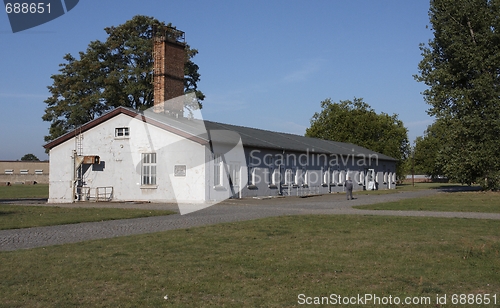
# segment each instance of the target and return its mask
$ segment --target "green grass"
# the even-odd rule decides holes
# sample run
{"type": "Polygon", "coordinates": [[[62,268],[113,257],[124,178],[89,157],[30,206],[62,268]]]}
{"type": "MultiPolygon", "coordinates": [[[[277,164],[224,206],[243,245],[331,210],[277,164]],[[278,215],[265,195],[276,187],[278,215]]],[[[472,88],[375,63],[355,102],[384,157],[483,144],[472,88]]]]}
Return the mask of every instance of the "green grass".
{"type": "Polygon", "coordinates": [[[68,208],[58,207],[2,205],[0,203],[0,230],[5,229],[13,229],[43,226],[88,222],[133,218],[154,216],[167,215],[175,213],[170,211],[131,209],[107,208],[68,208]]]}
{"type": "Polygon", "coordinates": [[[49,185],[47,184],[26,185],[20,184],[16,184],[11,186],[0,186],[0,199],[11,199],[34,198],[48,198],[49,194],[49,185]]]}
{"type": "MultiPolygon", "coordinates": [[[[452,307],[451,294],[495,294],[500,302],[500,239],[498,235],[500,221],[431,218],[349,216],[326,216],[290,216],[180,230],[10,252],[0,252],[0,307],[299,307],[297,295],[328,296],[333,293],[346,296],[369,293],[379,296],[405,296],[431,297],[433,304],[413,307],[437,307],[434,303],[436,294],[447,294],[448,305],[439,307],[452,307]]],[[[386,307],[383,305],[348,305],[352,307],[386,307]]]]}
{"type": "Polygon", "coordinates": [[[394,202],[376,204],[370,205],[356,206],[355,208],[361,209],[378,210],[400,210],[435,211],[458,212],[475,212],[496,213],[500,213],[500,193],[496,192],[457,192],[451,193],[443,192],[436,195],[422,198],[410,199],[406,199],[394,202]]]}

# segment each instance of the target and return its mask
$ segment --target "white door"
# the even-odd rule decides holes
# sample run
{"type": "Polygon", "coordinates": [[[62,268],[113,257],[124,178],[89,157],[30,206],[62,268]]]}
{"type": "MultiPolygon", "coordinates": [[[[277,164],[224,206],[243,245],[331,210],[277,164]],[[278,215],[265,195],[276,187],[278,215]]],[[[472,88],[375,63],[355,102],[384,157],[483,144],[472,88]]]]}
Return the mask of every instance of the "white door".
{"type": "Polygon", "coordinates": [[[365,178],[365,186],[367,190],[374,190],[376,189],[375,180],[375,173],[374,169],[366,169],[365,172],[366,173],[365,178]]]}
{"type": "Polygon", "coordinates": [[[230,183],[231,198],[240,198],[240,180],[241,176],[240,164],[235,162],[231,162],[229,165],[229,179],[230,183]]]}

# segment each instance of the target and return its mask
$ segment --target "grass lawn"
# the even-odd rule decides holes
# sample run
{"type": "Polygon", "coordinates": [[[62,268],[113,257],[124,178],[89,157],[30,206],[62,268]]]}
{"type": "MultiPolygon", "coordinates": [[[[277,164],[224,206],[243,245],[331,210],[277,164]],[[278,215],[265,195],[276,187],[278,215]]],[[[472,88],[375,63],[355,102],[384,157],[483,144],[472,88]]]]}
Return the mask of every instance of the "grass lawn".
{"type": "Polygon", "coordinates": [[[57,207],[35,206],[27,206],[5,205],[0,204],[0,230],[54,225],[111,220],[133,218],[155,216],[174,214],[170,211],[130,209],[104,208],[69,208],[57,207]]]}
{"type": "MultiPolygon", "coordinates": [[[[484,307],[497,307],[500,303],[500,239],[498,235],[500,221],[461,219],[317,215],[319,216],[289,216],[187,229],[10,252],[0,252],[0,307],[261,307],[299,307],[299,294],[304,294],[303,299],[334,294],[349,296],[373,294],[379,297],[414,297],[431,303],[412,307],[456,307],[451,302],[453,294],[488,294],[492,302],[495,294],[496,305],[491,304],[484,307]],[[436,294],[447,296],[447,305],[435,306],[436,294]]],[[[347,305],[351,307],[389,307],[370,303],[363,305],[347,305]]],[[[461,305],[469,307],[481,305],[461,305]]]]}
{"type": "Polygon", "coordinates": [[[32,198],[49,198],[49,185],[47,184],[25,185],[21,184],[15,184],[11,186],[0,186],[0,199],[11,199],[32,198]]]}
{"type": "Polygon", "coordinates": [[[383,203],[370,205],[356,206],[355,208],[361,209],[382,210],[406,210],[429,211],[467,212],[475,212],[500,213],[500,192],[455,192],[451,193],[443,192],[436,195],[423,198],[401,200],[396,202],[383,203]]]}

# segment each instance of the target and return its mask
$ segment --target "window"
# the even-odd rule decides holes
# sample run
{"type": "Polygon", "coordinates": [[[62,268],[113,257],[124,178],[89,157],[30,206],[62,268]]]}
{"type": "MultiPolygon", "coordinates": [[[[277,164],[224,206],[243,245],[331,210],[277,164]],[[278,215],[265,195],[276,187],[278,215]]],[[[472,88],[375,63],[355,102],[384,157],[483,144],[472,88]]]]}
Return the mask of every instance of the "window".
{"type": "Polygon", "coordinates": [[[346,171],[340,171],[339,176],[339,180],[338,184],[341,185],[345,182],[346,178],[346,171]]]}
{"type": "Polygon", "coordinates": [[[273,170],[272,175],[272,184],[274,185],[278,185],[281,181],[281,175],[280,170],[281,169],[277,168],[273,170]]]}
{"type": "Polygon", "coordinates": [[[286,169],[285,174],[285,185],[289,185],[293,184],[294,177],[293,170],[291,169],[286,169]]]}
{"type": "Polygon", "coordinates": [[[268,168],[268,170],[267,181],[268,185],[272,185],[275,184],[273,178],[274,173],[274,169],[275,168],[272,167],[268,168]]]}
{"type": "Polygon", "coordinates": [[[20,172],[21,175],[27,175],[29,170],[27,169],[21,169],[20,172]]]}
{"type": "Polygon", "coordinates": [[[5,174],[11,174],[9,175],[13,174],[14,170],[12,169],[5,169],[5,174]]]}
{"type": "Polygon", "coordinates": [[[337,169],[337,171],[333,171],[332,174],[332,178],[331,182],[332,184],[336,184],[340,183],[339,178],[340,173],[337,169]]]}
{"type": "Polygon", "coordinates": [[[115,137],[128,137],[129,135],[129,127],[122,127],[118,128],[115,128],[115,137]]]}
{"type": "Polygon", "coordinates": [[[36,169],[35,172],[36,175],[43,175],[43,170],[41,169],[36,169]]]}
{"type": "Polygon", "coordinates": [[[248,167],[248,185],[252,186],[255,185],[255,168],[251,167],[248,167]]]}
{"type": "Polygon", "coordinates": [[[142,180],[141,184],[144,185],[156,185],[156,153],[145,153],[143,154],[142,155],[142,180]]]}
{"type": "Polygon", "coordinates": [[[222,186],[223,184],[222,178],[223,174],[223,164],[222,157],[220,154],[216,154],[214,157],[214,186],[222,186]]]}
{"type": "Polygon", "coordinates": [[[328,169],[327,169],[323,171],[323,180],[322,184],[326,185],[327,184],[330,182],[330,173],[328,169]]]}
{"type": "Polygon", "coordinates": [[[363,172],[359,172],[358,177],[358,184],[363,184],[364,182],[364,174],[363,172]]]}

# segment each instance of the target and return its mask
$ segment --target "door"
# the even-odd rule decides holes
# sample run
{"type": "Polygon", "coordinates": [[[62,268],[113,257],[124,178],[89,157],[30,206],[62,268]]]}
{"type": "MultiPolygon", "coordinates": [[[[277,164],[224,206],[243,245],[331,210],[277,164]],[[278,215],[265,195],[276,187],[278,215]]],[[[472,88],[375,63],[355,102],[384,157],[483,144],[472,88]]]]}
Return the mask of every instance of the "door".
{"type": "Polygon", "coordinates": [[[241,171],[240,164],[236,162],[231,162],[229,165],[229,183],[231,194],[230,198],[239,198],[241,197],[240,192],[240,187],[241,171]]]}
{"type": "Polygon", "coordinates": [[[374,169],[365,169],[365,181],[364,186],[365,184],[365,189],[370,190],[374,190],[376,189],[375,180],[375,173],[374,169]]]}

